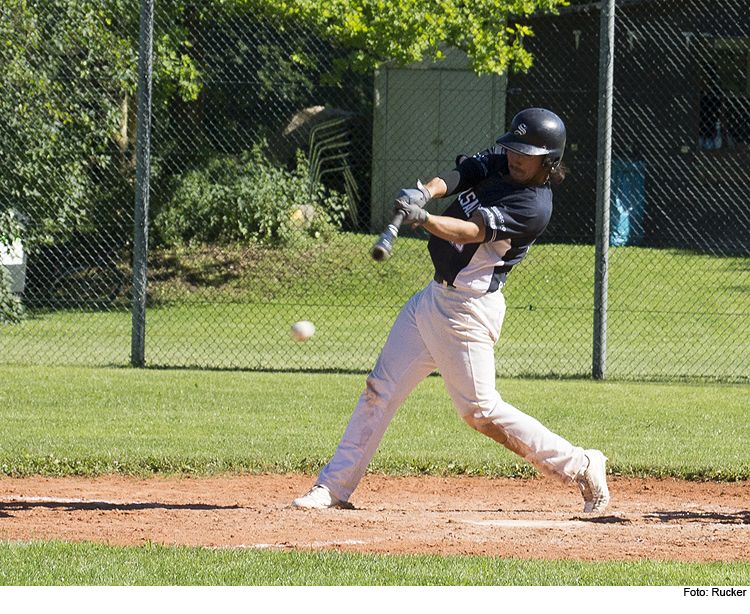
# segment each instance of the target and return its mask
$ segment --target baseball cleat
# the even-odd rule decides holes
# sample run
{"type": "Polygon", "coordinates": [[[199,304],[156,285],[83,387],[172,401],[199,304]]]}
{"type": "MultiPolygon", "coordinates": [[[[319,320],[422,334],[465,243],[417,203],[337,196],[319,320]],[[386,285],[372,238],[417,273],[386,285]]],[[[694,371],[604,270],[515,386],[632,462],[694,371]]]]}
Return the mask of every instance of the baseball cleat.
{"type": "Polygon", "coordinates": [[[608,459],[598,450],[585,450],[584,452],[589,461],[588,467],[579,474],[575,480],[578,484],[580,488],[585,502],[584,513],[599,513],[604,511],[610,500],[609,492],[606,481],[606,462],[608,459]]]}
{"type": "Polygon", "coordinates": [[[334,508],[353,509],[354,507],[350,502],[340,500],[336,497],[323,485],[315,485],[307,494],[296,499],[292,503],[292,507],[303,509],[321,509],[334,508]]]}

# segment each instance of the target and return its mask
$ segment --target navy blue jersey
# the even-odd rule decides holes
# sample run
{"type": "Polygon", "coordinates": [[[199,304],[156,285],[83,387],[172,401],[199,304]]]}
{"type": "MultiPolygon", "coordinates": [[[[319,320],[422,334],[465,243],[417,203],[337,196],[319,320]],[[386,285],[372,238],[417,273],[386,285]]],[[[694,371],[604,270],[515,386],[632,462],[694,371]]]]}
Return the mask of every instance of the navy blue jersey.
{"type": "Polygon", "coordinates": [[[486,231],[483,243],[458,245],[435,236],[430,237],[428,247],[437,276],[457,287],[483,292],[492,292],[502,288],[509,270],[524,258],[529,248],[545,229],[552,214],[552,192],[549,182],[541,186],[525,187],[514,183],[510,178],[507,156],[503,148],[496,145],[461,162],[457,168],[461,176],[458,196],[441,215],[468,220],[476,210],[482,215],[486,231]]]}

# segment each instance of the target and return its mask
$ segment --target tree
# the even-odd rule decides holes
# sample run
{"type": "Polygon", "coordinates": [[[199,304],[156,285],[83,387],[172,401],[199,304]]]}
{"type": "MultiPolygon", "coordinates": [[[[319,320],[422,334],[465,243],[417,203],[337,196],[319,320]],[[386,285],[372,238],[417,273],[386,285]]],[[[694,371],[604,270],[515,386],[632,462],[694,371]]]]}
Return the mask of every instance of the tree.
{"type": "MultiPolygon", "coordinates": [[[[23,239],[32,244],[50,240],[57,233],[102,226],[118,227],[125,223],[131,210],[134,173],[139,14],[139,0],[0,0],[0,137],[0,243],[10,243],[23,232],[19,222],[24,222],[23,239]]],[[[201,104],[222,105],[221,71],[227,74],[230,64],[257,71],[254,95],[267,106],[283,95],[299,101],[322,79],[334,85],[346,69],[368,72],[388,60],[403,65],[429,58],[439,59],[445,46],[465,49],[477,74],[529,69],[531,57],[523,47],[523,38],[533,34],[526,26],[507,27],[508,16],[555,10],[564,0],[172,0],[156,3],[154,81],[152,109],[164,135],[178,105],[200,119],[201,104]],[[295,25],[304,24],[319,39],[338,49],[323,60],[305,45],[304,37],[293,43],[287,56],[279,53],[274,41],[291,39],[295,25]],[[239,15],[277,25],[277,32],[246,40],[226,26],[239,15]],[[199,45],[208,28],[217,44],[210,53],[199,45]],[[217,88],[209,99],[205,94],[207,84],[217,88]],[[278,90],[280,80],[289,91],[278,90]]],[[[244,106],[224,115],[227,126],[212,125],[212,132],[233,131],[230,122],[249,117],[244,106]]],[[[156,167],[174,144],[165,138],[152,160],[156,167]]]]}
{"type": "Polygon", "coordinates": [[[524,36],[533,36],[531,29],[525,26],[507,27],[508,17],[515,15],[524,15],[539,11],[555,11],[556,7],[567,4],[566,0],[289,0],[280,4],[276,3],[270,9],[292,14],[297,13],[314,21],[331,37],[349,48],[348,65],[361,70],[372,70],[385,61],[393,61],[400,65],[405,65],[425,59],[438,59],[442,57],[441,49],[446,46],[464,50],[472,61],[471,67],[478,74],[503,72],[511,68],[515,70],[527,70],[533,60],[522,44],[524,36]]]}
{"type": "MultiPolygon", "coordinates": [[[[104,217],[115,226],[123,222],[122,192],[131,189],[135,133],[135,96],[137,83],[139,13],[137,0],[0,0],[0,60],[4,68],[0,73],[0,212],[0,243],[10,243],[22,233],[27,244],[40,243],[62,231],[89,226],[104,217]]],[[[183,54],[179,27],[156,39],[158,84],[154,96],[156,108],[173,95],[195,96],[197,84],[193,61],[183,54]]]]}

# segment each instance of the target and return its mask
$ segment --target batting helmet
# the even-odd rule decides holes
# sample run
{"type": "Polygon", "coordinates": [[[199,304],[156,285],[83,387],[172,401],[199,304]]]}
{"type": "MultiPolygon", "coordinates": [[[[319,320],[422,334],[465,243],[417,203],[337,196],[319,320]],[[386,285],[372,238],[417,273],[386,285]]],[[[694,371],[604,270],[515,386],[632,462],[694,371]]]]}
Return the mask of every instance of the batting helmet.
{"type": "Polygon", "coordinates": [[[562,159],[566,141],[566,131],[564,123],[556,114],[548,110],[540,108],[531,108],[520,112],[513,118],[510,129],[507,133],[498,138],[496,142],[508,150],[525,155],[547,155],[549,163],[553,169],[558,165],[562,159]]]}

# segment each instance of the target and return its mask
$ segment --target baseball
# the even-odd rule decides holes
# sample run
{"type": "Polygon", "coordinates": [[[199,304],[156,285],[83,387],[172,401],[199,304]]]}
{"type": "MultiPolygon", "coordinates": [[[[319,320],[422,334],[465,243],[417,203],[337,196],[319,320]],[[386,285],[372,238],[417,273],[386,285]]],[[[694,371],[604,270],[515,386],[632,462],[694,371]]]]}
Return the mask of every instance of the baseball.
{"type": "Polygon", "coordinates": [[[315,332],[315,327],[310,321],[297,321],[292,327],[290,332],[292,337],[295,341],[304,341],[312,337],[315,332]]]}

